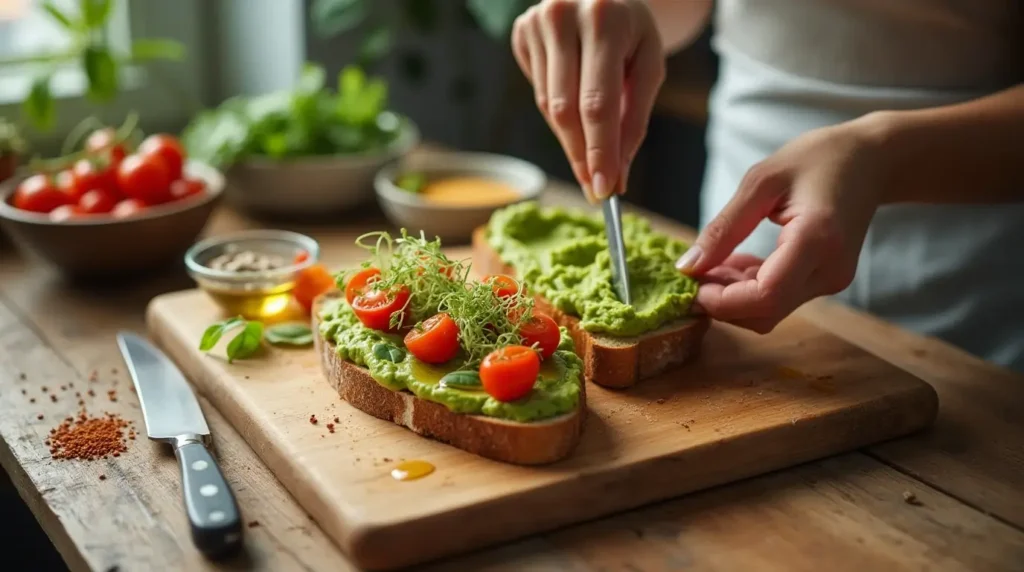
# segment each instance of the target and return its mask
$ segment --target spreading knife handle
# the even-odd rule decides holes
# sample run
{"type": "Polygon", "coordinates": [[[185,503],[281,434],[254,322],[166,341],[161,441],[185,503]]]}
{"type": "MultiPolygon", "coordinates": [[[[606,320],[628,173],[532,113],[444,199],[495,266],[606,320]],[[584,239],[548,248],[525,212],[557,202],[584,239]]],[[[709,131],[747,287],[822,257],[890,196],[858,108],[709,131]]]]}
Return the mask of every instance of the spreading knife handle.
{"type": "Polygon", "coordinates": [[[181,468],[184,500],[194,544],[205,555],[211,558],[230,556],[242,546],[242,526],[240,513],[233,493],[210,452],[199,439],[179,439],[175,446],[175,453],[181,468]]]}

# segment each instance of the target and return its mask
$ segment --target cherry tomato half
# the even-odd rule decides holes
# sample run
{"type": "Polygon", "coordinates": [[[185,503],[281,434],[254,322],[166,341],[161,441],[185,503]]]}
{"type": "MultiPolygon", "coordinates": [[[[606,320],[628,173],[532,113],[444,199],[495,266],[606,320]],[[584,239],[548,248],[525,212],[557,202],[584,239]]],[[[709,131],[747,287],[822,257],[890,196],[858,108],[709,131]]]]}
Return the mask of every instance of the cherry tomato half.
{"type": "Polygon", "coordinates": [[[137,199],[151,205],[167,202],[171,199],[170,186],[172,179],[169,170],[161,157],[155,154],[147,155],[132,154],[126,157],[120,164],[117,171],[117,182],[123,194],[130,198],[137,199]]]}
{"type": "Polygon", "coordinates": [[[94,189],[106,190],[112,193],[117,193],[117,183],[116,170],[107,162],[102,159],[81,159],[72,166],[71,172],[78,197],[79,198],[87,192],[94,189]]]}
{"type": "Polygon", "coordinates": [[[410,296],[409,290],[404,285],[387,292],[376,290],[370,290],[358,296],[353,300],[352,307],[357,317],[366,327],[382,331],[391,331],[391,318],[393,314],[402,310],[406,305],[410,296]]]}
{"type": "Polygon", "coordinates": [[[161,157],[169,172],[172,180],[181,179],[185,155],[184,150],[178,139],[171,135],[165,134],[154,134],[143,140],[137,151],[141,156],[149,156],[153,155],[161,157]]]}
{"type": "Polygon", "coordinates": [[[92,189],[84,193],[79,200],[78,205],[79,210],[85,214],[100,214],[107,213],[113,210],[118,201],[118,196],[111,191],[104,189],[92,189]]]}
{"type": "Polygon", "coordinates": [[[52,177],[44,174],[35,174],[22,181],[16,189],[13,199],[14,206],[19,209],[42,213],[47,213],[62,205],[70,203],[70,197],[59,189],[52,177]]]}
{"type": "Polygon", "coordinates": [[[91,154],[108,159],[112,167],[116,170],[117,165],[125,158],[126,154],[124,145],[116,142],[116,131],[112,128],[108,127],[92,132],[85,142],[85,149],[91,154]]]}
{"type": "Polygon", "coordinates": [[[405,337],[404,342],[406,347],[414,357],[425,363],[434,364],[442,364],[454,358],[459,350],[459,343],[458,338],[459,328],[452,318],[446,313],[438,313],[412,328],[405,337]]]}
{"type": "Polygon", "coordinates": [[[346,298],[351,305],[355,298],[364,293],[368,286],[379,277],[381,273],[379,269],[373,267],[369,267],[361,270],[352,276],[348,281],[345,288],[346,298]]]}
{"type": "Polygon", "coordinates": [[[534,311],[526,322],[520,328],[519,332],[523,339],[524,345],[532,347],[535,343],[543,358],[547,360],[557,349],[561,339],[559,327],[552,317],[539,311],[534,311]]]}
{"type": "Polygon", "coordinates": [[[484,283],[490,283],[496,296],[503,298],[512,296],[519,292],[519,284],[513,277],[501,274],[496,275],[489,275],[484,278],[484,283]]]}
{"type": "Polygon", "coordinates": [[[51,211],[49,214],[50,219],[55,222],[60,222],[79,217],[84,214],[78,206],[73,204],[66,204],[58,207],[51,211]]]}
{"type": "Polygon", "coordinates": [[[112,216],[119,219],[131,217],[146,209],[147,204],[137,199],[130,198],[122,200],[115,205],[111,211],[112,216]]]}
{"type": "Polygon", "coordinates": [[[487,355],[482,362],[479,371],[481,381],[485,391],[497,400],[505,402],[515,401],[527,396],[531,392],[540,371],[540,358],[534,350],[523,346],[508,346],[494,351],[487,355]]]}
{"type": "Polygon", "coordinates": [[[308,267],[300,272],[296,278],[292,293],[297,302],[308,312],[311,310],[314,299],[321,294],[336,287],[335,278],[322,264],[316,264],[308,267]]]}

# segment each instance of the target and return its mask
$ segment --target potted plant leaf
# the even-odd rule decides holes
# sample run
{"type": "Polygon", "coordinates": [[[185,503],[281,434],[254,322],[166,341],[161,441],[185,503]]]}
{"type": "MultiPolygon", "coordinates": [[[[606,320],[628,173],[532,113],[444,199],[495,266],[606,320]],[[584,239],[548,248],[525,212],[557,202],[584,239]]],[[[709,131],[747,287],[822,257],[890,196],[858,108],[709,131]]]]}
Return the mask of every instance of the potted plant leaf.
{"type": "Polygon", "coordinates": [[[18,128],[15,124],[4,118],[0,117],[0,183],[11,177],[14,173],[21,157],[25,153],[27,145],[18,128]]]}

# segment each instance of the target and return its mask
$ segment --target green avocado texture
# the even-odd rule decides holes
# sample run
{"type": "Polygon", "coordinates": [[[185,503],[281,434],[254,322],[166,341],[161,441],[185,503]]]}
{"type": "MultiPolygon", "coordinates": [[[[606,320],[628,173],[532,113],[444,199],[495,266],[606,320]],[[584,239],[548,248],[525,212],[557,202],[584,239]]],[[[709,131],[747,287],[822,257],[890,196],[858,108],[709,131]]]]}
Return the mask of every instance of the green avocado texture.
{"type": "Polygon", "coordinates": [[[561,311],[579,318],[581,325],[586,331],[620,337],[637,336],[656,329],[670,322],[687,316],[698,289],[697,282],[677,271],[673,263],[689,248],[686,243],[654,231],[646,220],[629,213],[623,215],[623,229],[633,302],[632,306],[620,302],[612,287],[609,251],[602,217],[556,207],[544,208],[529,200],[497,210],[492,216],[487,227],[487,240],[505,263],[511,265],[531,291],[542,296],[561,311]]]}

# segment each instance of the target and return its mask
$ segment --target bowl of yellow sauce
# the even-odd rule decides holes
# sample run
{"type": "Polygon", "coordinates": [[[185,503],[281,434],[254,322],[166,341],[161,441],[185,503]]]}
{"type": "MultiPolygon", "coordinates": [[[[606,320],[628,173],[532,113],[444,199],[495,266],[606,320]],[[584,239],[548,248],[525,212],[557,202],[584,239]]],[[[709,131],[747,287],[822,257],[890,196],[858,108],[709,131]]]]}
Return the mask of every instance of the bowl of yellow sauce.
{"type": "Polygon", "coordinates": [[[375,180],[377,197],[388,219],[395,225],[416,234],[421,231],[430,239],[439,236],[446,245],[468,242],[475,228],[486,223],[496,209],[521,201],[535,199],[540,195],[547,183],[545,173],[534,164],[511,156],[484,153],[454,152],[410,156],[381,170],[375,180]]]}

